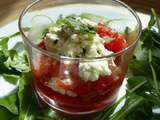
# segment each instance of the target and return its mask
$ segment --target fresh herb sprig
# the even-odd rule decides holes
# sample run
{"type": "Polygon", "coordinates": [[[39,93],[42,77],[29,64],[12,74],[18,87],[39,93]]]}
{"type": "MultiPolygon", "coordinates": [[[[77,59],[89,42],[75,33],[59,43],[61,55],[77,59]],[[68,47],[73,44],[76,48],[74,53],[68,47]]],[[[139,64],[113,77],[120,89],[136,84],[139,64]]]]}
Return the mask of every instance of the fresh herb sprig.
{"type": "Polygon", "coordinates": [[[74,14],[70,15],[66,17],[62,16],[64,15],[59,15],[61,16],[57,19],[56,23],[52,24],[54,25],[52,26],[61,27],[64,29],[70,29],[71,33],[73,31],[79,34],[95,34],[97,31],[97,27],[95,26],[88,25],[84,24],[81,20],[83,19],[82,17],[74,14]]]}

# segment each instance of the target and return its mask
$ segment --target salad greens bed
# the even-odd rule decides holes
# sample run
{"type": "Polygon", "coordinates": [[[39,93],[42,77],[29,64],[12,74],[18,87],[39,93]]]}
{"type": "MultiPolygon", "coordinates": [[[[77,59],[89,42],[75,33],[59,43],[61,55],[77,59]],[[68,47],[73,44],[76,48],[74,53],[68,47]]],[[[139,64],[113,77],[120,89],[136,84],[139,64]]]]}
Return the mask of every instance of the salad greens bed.
{"type": "MultiPolygon", "coordinates": [[[[151,18],[147,28],[143,30],[142,34],[135,51],[132,59],[129,65],[129,72],[128,76],[126,94],[114,104],[114,105],[107,109],[102,111],[94,120],[160,120],[160,24],[158,20],[158,17],[152,8],[151,18]],[[121,102],[125,102],[123,106],[119,111],[113,112],[118,106],[121,102]],[[152,27],[157,23],[157,28],[152,27]],[[159,108],[159,112],[155,111],[159,108]]],[[[11,38],[19,35],[19,32],[18,32],[10,36],[0,38],[0,74],[4,79],[12,84],[18,84],[18,88],[13,91],[9,94],[1,98],[0,99],[0,119],[3,120],[67,120],[59,116],[52,110],[49,108],[40,104],[36,96],[33,91],[31,73],[29,65],[27,58],[27,54],[22,43],[18,42],[13,48],[9,49],[8,47],[8,43],[11,39],[11,38]]]]}

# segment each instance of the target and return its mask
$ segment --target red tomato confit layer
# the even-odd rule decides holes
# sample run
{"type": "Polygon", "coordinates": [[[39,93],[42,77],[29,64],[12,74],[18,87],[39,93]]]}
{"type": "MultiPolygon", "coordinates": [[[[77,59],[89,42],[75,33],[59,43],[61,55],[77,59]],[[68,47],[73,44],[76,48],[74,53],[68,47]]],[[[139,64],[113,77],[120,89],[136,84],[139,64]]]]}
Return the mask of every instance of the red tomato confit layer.
{"type": "MultiPolygon", "coordinates": [[[[47,96],[52,99],[56,101],[61,107],[66,106],[78,107],[80,111],[81,110],[93,109],[107,103],[109,104],[110,103],[115,99],[116,93],[123,80],[122,71],[116,64],[120,64],[118,63],[114,63],[114,61],[111,61],[112,64],[107,64],[106,66],[109,70],[107,74],[105,73],[99,74],[94,78],[90,77],[81,77],[81,74],[84,76],[85,75],[84,73],[80,73],[81,71],[80,67],[79,67],[81,63],[75,62],[72,63],[67,61],[60,61],[57,59],[51,58],[47,56],[43,56],[37,61],[39,66],[38,69],[33,66],[33,71],[35,78],[36,87],[47,96]],[[99,104],[96,103],[99,102],[99,104]]],[[[111,53],[115,53],[118,52],[127,47],[127,44],[124,35],[113,31],[109,26],[106,26],[101,23],[97,23],[99,24],[93,25],[96,29],[94,34],[97,34],[100,39],[104,39],[103,45],[105,49],[111,53]]],[[[48,47],[47,43],[46,42],[46,37],[44,37],[44,39],[39,45],[40,48],[51,51],[50,46],[48,47]]],[[[58,28],[54,31],[66,32],[62,30],[60,31],[58,28]]],[[[84,21],[90,22],[92,25],[92,22],[86,20],[88,19],[84,19],[84,21]]],[[[54,50],[59,54],[58,50],[53,48],[53,50],[54,50]]],[[[57,35],[53,36],[57,39],[58,39],[57,35]]],[[[70,56],[69,54],[69,57],[78,57],[76,56],[70,56]]],[[[98,64],[100,64],[100,65],[104,63],[103,62],[98,64]]],[[[90,28],[88,29],[92,29],[94,28],[90,28]]],[[[53,41],[56,42],[58,41],[53,41]]],[[[102,66],[103,69],[103,64],[102,66]]],[[[94,65],[93,68],[95,67],[94,65]]],[[[100,69],[95,69],[98,70],[100,69]]]]}

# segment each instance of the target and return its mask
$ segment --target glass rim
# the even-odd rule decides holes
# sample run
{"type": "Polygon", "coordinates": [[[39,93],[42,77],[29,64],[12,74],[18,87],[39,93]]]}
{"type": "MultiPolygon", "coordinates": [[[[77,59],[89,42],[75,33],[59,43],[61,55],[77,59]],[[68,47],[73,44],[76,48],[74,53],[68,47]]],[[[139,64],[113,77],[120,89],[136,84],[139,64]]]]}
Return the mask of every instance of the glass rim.
{"type": "Polygon", "coordinates": [[[124,49],[120,50],[120,51],[113,54],[107,55],[108,56],[96,57],[71,57],[67,56],[59,55],[53,52],[48,51],[40,48],[36,45],[32,43],[29,39],[25,34],[23,30],[22,23],[23,16],[28,12],[28,10],[38,3],[44,0],[35,0],[35,1],[29,4],[25,7],[21,13],[18,21],[18,25],[20,32],[22,36],[23,37],[26,39],[22,41],[26,42],[24,43],[35,49],[39,52],[48,56],[49,56],[62,59],[77,60],[99,60],[109,58],[115,57],[120,55],[124,53],[128,50],[132,48],[136,44],[140,37],[142,30],[142,25],[139,17],[135,11],[133,9],[123,2],[119,0],[111,0],[116,2],[118,3],[131,12],[134,17],[135,17],[138,24],[138,34],[134,39],[133,43],[132,43],[127,47],[124,49]]]}

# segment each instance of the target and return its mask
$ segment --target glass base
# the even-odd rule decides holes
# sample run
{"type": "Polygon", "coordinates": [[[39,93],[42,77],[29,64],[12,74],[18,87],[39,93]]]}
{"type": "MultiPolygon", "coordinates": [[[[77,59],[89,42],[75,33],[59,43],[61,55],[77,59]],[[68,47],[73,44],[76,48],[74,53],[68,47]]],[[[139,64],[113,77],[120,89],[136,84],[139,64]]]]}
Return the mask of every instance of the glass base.
{"type": "MultiPolygon", "coordinates": [[[[92,115],[91,116],[93,115],[93,117],[95,113],[97,117],[97,113],[102,110],[109,107],[115,103],[117,96],[117,94],[113,95],[115,96],[112,95],[112,98],[102,101],[101,101],[98,103],[91,105],[92,107],[88,109],[79,108],[73,107],[75,106],[71,107],[65,106],[64,105],[62,106],[55,100],[52,99],[45,94],[41,91],[40,90],[36,85],[34,85],[36,93],[37,93],[41,100],[51,108],[63,116],[67,116],[68,117],[72,116],[72,118],[76,117],[77,118],[81,117],[79,116],[86,118],[85,114],[86,115],[88,116],[92,115]]],[[[116,91],[115,93],[117,93],[116,91]]]]}

